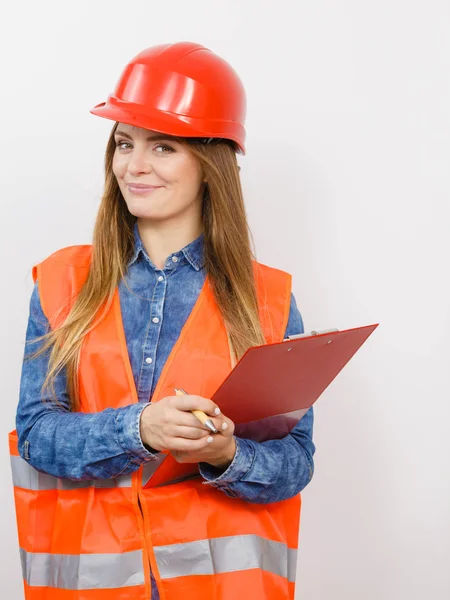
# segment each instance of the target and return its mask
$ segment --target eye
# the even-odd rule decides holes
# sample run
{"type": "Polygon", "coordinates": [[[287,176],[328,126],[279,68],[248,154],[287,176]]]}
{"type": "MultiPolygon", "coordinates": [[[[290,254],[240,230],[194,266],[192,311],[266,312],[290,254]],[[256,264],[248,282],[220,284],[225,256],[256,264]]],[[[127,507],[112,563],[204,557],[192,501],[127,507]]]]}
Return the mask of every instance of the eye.
{"type": "Polygon", "coordinates": [[[117,141],[116,143],[116,147],[122,149],[123,149],[122,146],[125,145],[131,146],[131,144],[127,142],[123,141],[117,141]]]}
{"type": "Polygon", "coordinates": [[[164,150],[164,152],[158,152],[162,154],[174,152],[174,149],[169,146],[163,144],[159,144],[154,148],[163,148],[164,150]]]}

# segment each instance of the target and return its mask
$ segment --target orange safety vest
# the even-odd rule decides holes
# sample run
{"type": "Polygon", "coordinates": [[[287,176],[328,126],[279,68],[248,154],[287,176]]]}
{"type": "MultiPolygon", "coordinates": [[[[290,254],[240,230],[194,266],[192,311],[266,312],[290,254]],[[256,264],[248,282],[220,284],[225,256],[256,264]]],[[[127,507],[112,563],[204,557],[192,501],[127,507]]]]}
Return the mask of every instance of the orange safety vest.
{"type": "MultiPolygon", "coordinates": [[[[18,533],[26,600],[151,600],[150,565],[162,600],[236,600],[293,599],[301,501],[300,494],[288,500],[270,504],[256,504],[229,497],[197,476],[192,478],[193,466],[178,464],[169,453],[159,453],[157,461],[149,462],[132,474],[105,480],[77,481],[57,478],[38,471],[19,456],[16,432],[11,432],[10,443],[18,533]]],[[[227,333],[207,276],[201,292],[162,371],[152,402],[172,394],[176,386],[195,394],[210,398],[232,369],[227,333]]],[[[117,287],[112,306],[105,316],[86,337],[81,350],[79,372],[81,411],[90,412],[122,407],[138,401],[126,344],[117,287]]],[[[56,252],[33,269],[33,278],[38,280],[42,308],[53,328],[63,320],[87,276],[91,259],[91,246],[73,246],[56,252]]],[[[262,327],[268,343],[283,339],[289,314],[291,275],[254,262],[262,327]]]]}

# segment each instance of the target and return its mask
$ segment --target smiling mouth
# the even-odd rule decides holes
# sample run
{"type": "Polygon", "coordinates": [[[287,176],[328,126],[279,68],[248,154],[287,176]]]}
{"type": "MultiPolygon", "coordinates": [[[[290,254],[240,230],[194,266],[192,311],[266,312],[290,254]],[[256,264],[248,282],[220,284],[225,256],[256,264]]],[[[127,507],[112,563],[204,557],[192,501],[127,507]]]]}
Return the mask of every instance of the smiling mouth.
{"type": "Polygon", "coordinates": [[[157,190],[162,188],[164,186],[148,186],[140,187],[129,184],[128,186],[127,186],[130,193],[139,194],[149,193],[157,191],[157,190]]]}

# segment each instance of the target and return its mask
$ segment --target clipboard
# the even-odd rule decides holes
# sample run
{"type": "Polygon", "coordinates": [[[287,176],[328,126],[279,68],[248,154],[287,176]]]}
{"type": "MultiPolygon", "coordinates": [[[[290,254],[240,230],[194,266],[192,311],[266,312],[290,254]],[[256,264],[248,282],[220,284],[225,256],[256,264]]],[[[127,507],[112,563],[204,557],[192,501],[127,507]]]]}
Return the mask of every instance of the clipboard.
{"type": "Polygon", "coordinates": [[[316,401],[378,326],[378,324],[344,330],[333,329],[320,332],[314,331],[290,337],[281,342],[249,348],[211,398],[236,425],[235,435],[258,442],[285,437],[316,401]]]}

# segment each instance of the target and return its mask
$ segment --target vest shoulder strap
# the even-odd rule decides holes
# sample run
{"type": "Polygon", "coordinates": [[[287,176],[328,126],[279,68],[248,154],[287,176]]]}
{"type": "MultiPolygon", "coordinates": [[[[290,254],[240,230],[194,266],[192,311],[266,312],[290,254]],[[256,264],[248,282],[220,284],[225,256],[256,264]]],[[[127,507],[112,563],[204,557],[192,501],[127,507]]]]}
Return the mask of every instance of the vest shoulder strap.
{"type": "Polygon", "coordinates": [[[92,245],[77,245],[63,248],[55,252],[33,267],[32,274],[34,282],[38,282],[41,305],[44,313],[53,328],[63,320],[74,301],[77,294],[82,287],[88,275],[92,254],[92,245]]]}
{"type": "Polygon", "coordinates": [[[290,310],[290,301],[292,281],[292,276],[286,272],[260,263],[254,262],[254,269],[259,305],[259,310],[260,318],[267,344],[282,341],[288,322],[290,310]]]}

